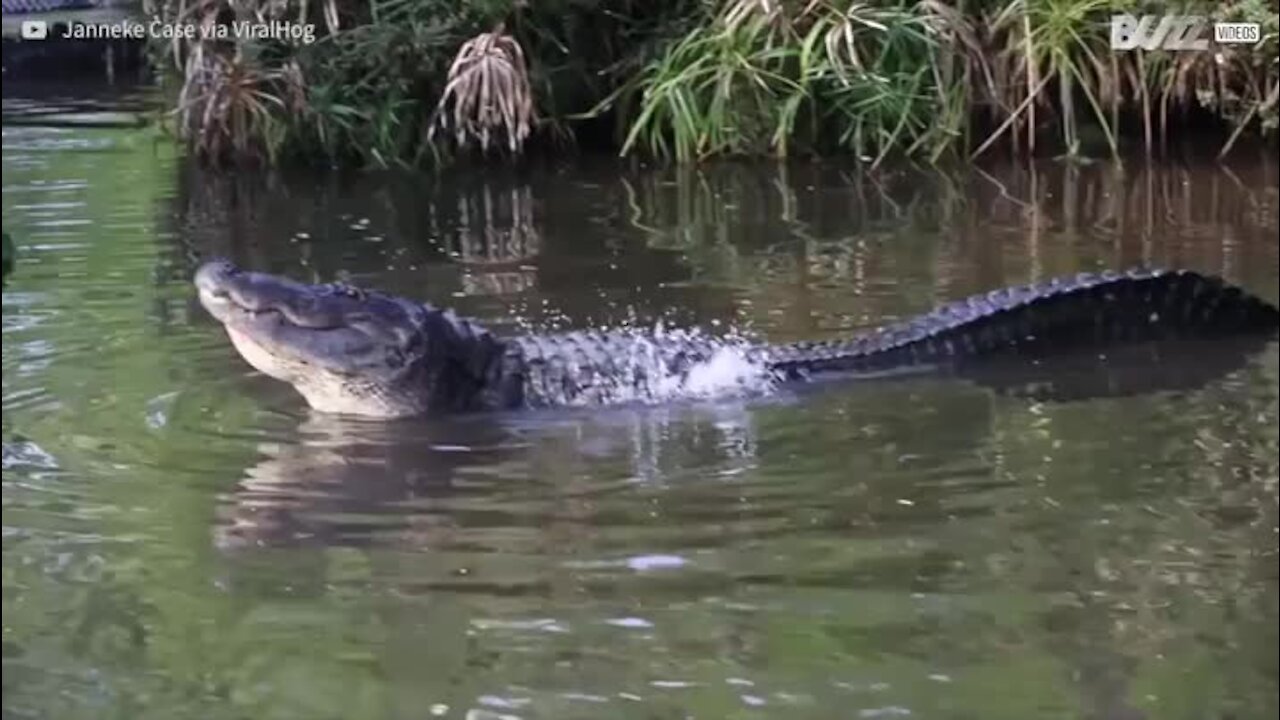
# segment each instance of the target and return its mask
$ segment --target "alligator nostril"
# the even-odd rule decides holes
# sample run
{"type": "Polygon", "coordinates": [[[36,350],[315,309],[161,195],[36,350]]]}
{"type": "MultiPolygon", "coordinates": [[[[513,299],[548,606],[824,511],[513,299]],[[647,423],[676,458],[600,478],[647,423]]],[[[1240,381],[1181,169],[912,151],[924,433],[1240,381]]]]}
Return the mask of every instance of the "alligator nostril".
{"type": "Polygon", "coordinates": [[[196,286],[203,295],[222,300],[230,300],[229,285],[237,281],[233,280],[242,273],[233,264],[224,260],[214,260],[205,263],[198,268],[193,279],[196,286]]]}

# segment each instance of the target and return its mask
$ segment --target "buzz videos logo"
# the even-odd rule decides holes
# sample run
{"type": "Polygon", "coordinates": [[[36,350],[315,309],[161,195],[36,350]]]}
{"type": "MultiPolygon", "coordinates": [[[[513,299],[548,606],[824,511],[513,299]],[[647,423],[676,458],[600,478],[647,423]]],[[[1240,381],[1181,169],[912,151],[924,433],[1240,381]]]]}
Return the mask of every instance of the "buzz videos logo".
{"type": "Polygon", "coordinates": [[[20,37],[24,40],[42,40],[47,38],[48,34],[48,25],[46,21],[42,20],[23,20],[20,26],[20,37]]]}
{"type": "MultiPolygon", "coordinates": [[[[1115,50],[1136,50],[1207,51],[1211,46],[1205,32],[1210,24],[1207,17],[1192,15],[1145,16],[1139,17],[1127,14],[1112,16],[1110,24],[1110,47],[1115,50]]],[[[1256,45],[1261,41],[1261,27],[1259,23],[1245,22],[1217,22],[1212,24],[1214,43],[1221,45],[1231,44],[1256,45]]]]}

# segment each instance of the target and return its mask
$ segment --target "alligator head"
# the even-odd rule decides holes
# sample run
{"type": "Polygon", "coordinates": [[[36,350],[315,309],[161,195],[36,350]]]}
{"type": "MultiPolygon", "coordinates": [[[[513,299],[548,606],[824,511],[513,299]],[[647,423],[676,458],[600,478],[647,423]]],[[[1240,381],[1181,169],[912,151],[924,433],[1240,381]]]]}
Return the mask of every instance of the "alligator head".
{"type": "Polygon", "coordinates": [[[318,411],[388,418],[419,414],[440,405],[466,406],[475,395],[501,345],[483,330],[447,311],[411,301],[342,284],[308,285],[265,274],[244,271],[223,260],[204,264],[194,276],[201,303],[213,317],[223,324],[235,348],[250,365],[269,376],[289,383],[318,411]]]}

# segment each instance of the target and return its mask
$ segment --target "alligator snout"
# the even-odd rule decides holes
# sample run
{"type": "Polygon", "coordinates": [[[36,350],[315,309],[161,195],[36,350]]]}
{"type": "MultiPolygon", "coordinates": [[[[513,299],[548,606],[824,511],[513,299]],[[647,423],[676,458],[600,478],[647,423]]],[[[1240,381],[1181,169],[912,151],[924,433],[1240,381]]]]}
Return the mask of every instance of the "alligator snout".
{"type": "Polygon", "coordinates": [[[195,284],[200,291],[209,293],[216,296],[223,296],[227,294],[226,286],[229,279],[241,272],[233,263],[226,260],[219,259],[204,263],[196,272],[194,280],[195,284]]]}
{"type": "Polygon", "coordinates": [[[224,323],[267,315],[298,328],[321,330],[352,327],[354,320],[366,313],[368,296],[363,292],[345,286],[310,285],[268,274],[243,270],[227,260],[208,261],[197,270],[194,279],[202,304],[211,314],[224,323]]]}

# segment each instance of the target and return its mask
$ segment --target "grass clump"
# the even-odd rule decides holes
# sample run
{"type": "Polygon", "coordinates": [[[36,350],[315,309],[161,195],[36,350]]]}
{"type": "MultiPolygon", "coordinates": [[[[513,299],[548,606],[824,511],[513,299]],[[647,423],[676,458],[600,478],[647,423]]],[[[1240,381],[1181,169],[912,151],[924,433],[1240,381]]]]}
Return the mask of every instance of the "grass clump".
{"type": "Polygon", "coordinates": [[[708,24],[695,29],[649,63],[620,93],[638,93],[641,106],[622,144],[623,153],[638,148],[684,161],[725,154],[789,154],[796,144],[807,150],[839,148],[879,160],[894,147],[933,148],[944,146],[957,127],[932,115],[938,99],[930,77],[939,71],[934,62],[938,55],[926,16],[909,13],[904,6],[846,5],[816,1],[792,8],[767,0],[738,0],[726,4],[708,24]]]}

